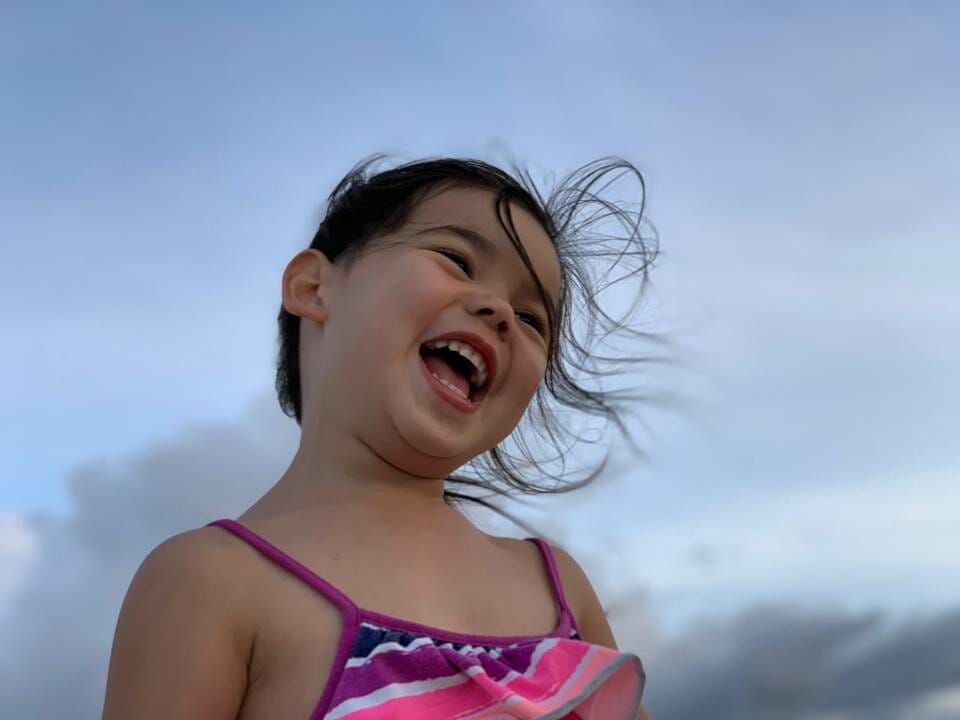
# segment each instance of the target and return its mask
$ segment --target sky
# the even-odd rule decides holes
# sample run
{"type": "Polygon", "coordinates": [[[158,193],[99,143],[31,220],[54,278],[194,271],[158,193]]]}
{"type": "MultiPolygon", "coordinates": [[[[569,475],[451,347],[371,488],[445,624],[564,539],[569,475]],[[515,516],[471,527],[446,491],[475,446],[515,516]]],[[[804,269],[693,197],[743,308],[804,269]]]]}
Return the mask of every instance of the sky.
{"type": "MultiPolygon", "coordinates": [[[[0,157],[0,307],[8,339],[0,361],[0,710],[5,718],[98,717],[116,614],[130,578],[147,551],[172,534],[242,512],[283,473],[297,445],[297,425],[280,412],[273,386],[280,276],[288,260],[310,241],[328,191],[357,160],[378,151],[402,162],[429,155],[471,156],[505,164],[514,159],[546,179],[608,154],[627,158],[644,174],[646,216],[661,248],[638,320],[675,340],[670,362],[652,363],[621,384],[685,399],[682,410],[641,402],[629,424],[645,456],[633,455],[611,426],[603,437],[613,459],[597,487],[521,507],[523,517],[566,546],[585,568],[605,606],[620,646],[641,656],[649,678],[644,703],[652,718],[960,719],[960,550],[957,423],[960,302],[957,187],[960,180],[960,53],[952,39],[960,14],[951,3],[482,3],[290,3],[269,8],[251,3],[87,3],[8,4],[0,28],[0,157]]],[[[628,280],[608,291],[611,307],[627,305],[638,285],[628,280]]],[[[476,518],[493,532],[523,535],[492,517],[476,518]]],[[[657,355],[664,349],[636,343],[622,351],[657,355]]]]}

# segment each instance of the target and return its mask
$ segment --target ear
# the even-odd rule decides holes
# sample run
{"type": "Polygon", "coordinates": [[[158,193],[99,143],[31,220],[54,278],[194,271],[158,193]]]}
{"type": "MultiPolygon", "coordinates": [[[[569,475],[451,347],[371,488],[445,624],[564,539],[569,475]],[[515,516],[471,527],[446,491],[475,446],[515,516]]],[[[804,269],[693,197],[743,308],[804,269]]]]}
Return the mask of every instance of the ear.
{"type": "Polygon", "coordinates": [[[328,296],[334,273],[334,267],[327,257],[320,251],[312,248],[299,252],[287,265],[284,271],[282,281],[282,303],[284,308],[293,315],[313,320],[321,324],[327,321],[328,316],[329,300],[328,296]]]}

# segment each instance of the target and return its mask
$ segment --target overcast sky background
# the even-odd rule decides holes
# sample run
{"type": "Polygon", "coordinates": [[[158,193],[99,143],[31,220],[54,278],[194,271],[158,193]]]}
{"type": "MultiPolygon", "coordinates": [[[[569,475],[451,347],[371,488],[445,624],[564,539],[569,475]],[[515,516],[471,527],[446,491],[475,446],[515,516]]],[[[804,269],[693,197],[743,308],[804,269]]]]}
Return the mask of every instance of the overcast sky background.
{"type": "MultiPolygon", "coordinates": [[[[297,446],[297,425],[281,414],[272,387],[282,268],[310,240],[326,193],[359,158],[381,150],[400,160],[443,154],[521,161],[540,178],[612,153],[635,162],[647,182],[647,211],[662,248],[640,317],[646,329],[671,334],[683,364],[652,366],[637,381],[688,400],[684,413],[643,406],[632,425],[648,459],[632,458],[610,427],[611,467],[599,488],[525,509],[523,516],[566,544],[586,568],[606,605],[621,647],[640,654],[649,675],[645,703],[653,720],[789,718],[808,720],[960,719],[960,476],[958,432],[960,157],[958,10],[954,3],[723,3],[421,3],[155,4],[6,4],[0,24],[0,67],[5,111],[0,114],[0,306],[7,339],[0,365],[0,715],[13,718],[98,717],[116,613],[132,574],[148,550],[171,534],[240,512],[281,475],[297,446]]],[[[487,518],[492,530],[522,535],[487,518]]]]}

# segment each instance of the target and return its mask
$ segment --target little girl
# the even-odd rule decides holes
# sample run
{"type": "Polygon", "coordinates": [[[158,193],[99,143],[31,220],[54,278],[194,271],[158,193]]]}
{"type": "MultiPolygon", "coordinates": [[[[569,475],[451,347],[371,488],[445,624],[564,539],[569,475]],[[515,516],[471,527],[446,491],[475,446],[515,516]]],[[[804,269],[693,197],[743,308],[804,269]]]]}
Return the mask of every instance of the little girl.
{"type": "Polygon", "coordinates": [[[612,720],[646,719],[640,703],[646,677],[639,657],[618,650],[600,603],[583,570],[567,552],[534,535],[523,540],[488,535],[457,509],[467,501],[502,511],[476,496],[450,491],[452,482],[505,494],[512,488],[529,493],[570,491],[595,478],[556,490],[522,480],[498,445],[514,432],[535,395],[543,412],[543,387],[566,405],[613,415],[602,393],[579,387],[560,364],[569,342],[570,285],[587,277],[576,265],[587,227],[602,217],[629,220],[630,239],[638,238],[639,217],[593,194],[592,188],[611,171],[639,173],[623,160],[596,162],[569,176],[545,202],[524,172],[517,178],[482,161],[449,159],[417,161],[372,175],[373,158],[355,167],[330,194],[326,213],[310,246],[290,260],[283,275],[277,388],[282,409],[302,428],[298,451],[283,476],[245,512],[171,537],[149,552],[131,582],[117,622],[106,688],[104,720],[338,720],[528,718],[612,720]],[[451,475],[459,467],[488,460],[487,478],[451,475]]]}

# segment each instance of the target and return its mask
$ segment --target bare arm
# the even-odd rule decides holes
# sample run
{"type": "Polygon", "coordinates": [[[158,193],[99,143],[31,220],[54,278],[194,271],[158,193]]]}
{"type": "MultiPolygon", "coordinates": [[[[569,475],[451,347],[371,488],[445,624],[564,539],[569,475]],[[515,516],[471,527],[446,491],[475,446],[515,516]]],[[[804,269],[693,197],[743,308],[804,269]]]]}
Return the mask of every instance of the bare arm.
{"type": "Polygon", "coordinates": [[[234,603],[227,602],[231,592],[229,567],[208,534],[202,529],[176,535],[160,544],[145,558],[132,580],[120,610],[110,660],[102,720],[170,720],[235,720],[246,690],[249,640],[240,630],[234,603]]]}
{"type": "MultiPolygon", "coordinates": [[[[560,548],[553,546],[557,559],[558,569],[561,574],[563,583],[569,597],[571,608],[575,613],[581,636],[585,641],[618,650],[616,642],[602,606],[585,572],[569,553],[560,548]]],[[[635,720],[649,720],[649,717],[641,705],[635,720]]]]}

